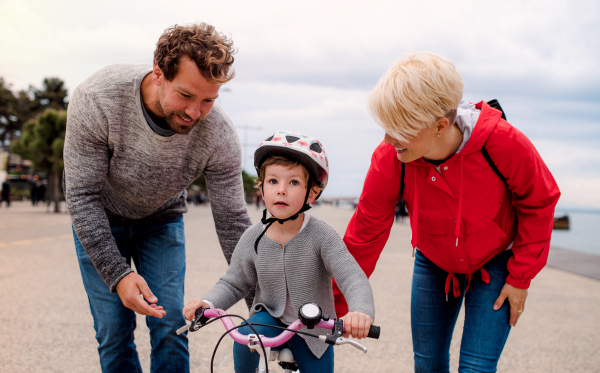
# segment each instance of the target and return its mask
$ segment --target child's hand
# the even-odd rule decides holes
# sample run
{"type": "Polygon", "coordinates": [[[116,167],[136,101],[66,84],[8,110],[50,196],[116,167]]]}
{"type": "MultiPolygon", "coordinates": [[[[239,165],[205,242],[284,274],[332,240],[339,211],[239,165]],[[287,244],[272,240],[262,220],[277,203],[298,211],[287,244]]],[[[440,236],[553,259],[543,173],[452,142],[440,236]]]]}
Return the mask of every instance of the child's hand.
{"type": "Polygon", "coordinates": [[[202,308],[210,308],[210,306],[205,302],[199,299],[195,298],[194,298],[187,303],[183,310],[183,314],[186,319],[190,321],[192,321],[195,317],[195,313],[197,309],[202,308]]]}
{"type": "Polygon", "coordinates": [[[344,337],[352,336],[353,338],[360,339],[366,338],[369,332],[369,329],[373,322],[372,318],[364,313],[358,312],[350,312],[345,316],[344,321],[344,328],[345,330],[344,337]]]}

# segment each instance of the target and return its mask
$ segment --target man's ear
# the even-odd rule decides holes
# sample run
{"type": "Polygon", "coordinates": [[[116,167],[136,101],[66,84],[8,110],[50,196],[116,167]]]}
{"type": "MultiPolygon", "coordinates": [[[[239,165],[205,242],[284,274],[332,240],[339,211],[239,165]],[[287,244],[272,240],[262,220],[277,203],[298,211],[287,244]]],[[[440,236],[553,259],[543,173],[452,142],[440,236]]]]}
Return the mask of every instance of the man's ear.
{"type": "Polygon", "coordinates": [[[162,83],[164,79],[164,75],[162,71],[159,67],[157,63],[155,62],[152,73],[153,83],[157,86],[163,85],[162,84],[162,83]]]}

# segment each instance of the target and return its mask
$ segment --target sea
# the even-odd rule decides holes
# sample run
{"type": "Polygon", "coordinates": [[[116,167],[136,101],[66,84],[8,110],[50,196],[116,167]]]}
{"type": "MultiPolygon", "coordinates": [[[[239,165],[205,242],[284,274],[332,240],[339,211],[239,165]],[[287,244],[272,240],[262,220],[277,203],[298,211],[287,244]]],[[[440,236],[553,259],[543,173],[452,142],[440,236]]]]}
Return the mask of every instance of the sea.
{"type": "Polygon", "coordinates": [[[596,255],[600,255],[600,211],[591,211],[593,212],[579,211],[557,210],[554,217],[568,216],[570,220],[570,230],[552,230],[551,247],[557,247],[596,255]]]}

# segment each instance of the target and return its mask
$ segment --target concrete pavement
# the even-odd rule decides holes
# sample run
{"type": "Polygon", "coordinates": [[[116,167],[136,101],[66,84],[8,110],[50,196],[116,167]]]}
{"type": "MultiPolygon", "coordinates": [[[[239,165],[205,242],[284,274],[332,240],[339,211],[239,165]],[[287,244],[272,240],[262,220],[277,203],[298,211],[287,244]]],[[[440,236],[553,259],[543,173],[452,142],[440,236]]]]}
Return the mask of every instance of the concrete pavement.
{"type": "MultiPolygon", "coordinates": [[[[0,361],[0,372],[100,372],[92,319],[81,281],[73,243],[68,215],[46,213],[45,207],[33,207],[25,203],[14,203],[10,209],[0,208],[0,361]]],[[[533,281],[525,311],[517,327],[512,331],[499,364],[499,372],[600,372],[600,281],[548,267],[533,281]]],[[[382,327],[381,339],[365,341],[370,350],[366,355],[348,346],[338,346],[335,351],[337,372],[409,372],[413,370],[413,360],[410,327],[410,290],[413,262],[409,240],[410,234],[408,224],[394,224],[390,238],[371,279],[377,307],[376,323],[382,327]]],[[[187,248],[186,300],[203,295],[227,269],[221,253],[209,208],[192,206],[185,216],[187,248]]],[[[223,331],[222,326],[214,324],[190,336],[191,372],[209,372],[209,364],[214,346],[223,331]]],[[[327,221],[342,235],[353,211],[323,205],[309,212],[327,221]]],[[[149,372],[149,337],[143,316],[138,316],[137,344],[144,371],[149,372]]],[[[217,372],[232,372],[231,339],[224,339],[216,358],[217,372]]],[[[464,313],[460,312],[451,349],[451,371],[457,370],[464,313]]],[[[229,311],[247,316],[245,306],[240,302],[229,311]]],[[[253,221],[259,221],[259,210],[249,207],[253,221]]]]}

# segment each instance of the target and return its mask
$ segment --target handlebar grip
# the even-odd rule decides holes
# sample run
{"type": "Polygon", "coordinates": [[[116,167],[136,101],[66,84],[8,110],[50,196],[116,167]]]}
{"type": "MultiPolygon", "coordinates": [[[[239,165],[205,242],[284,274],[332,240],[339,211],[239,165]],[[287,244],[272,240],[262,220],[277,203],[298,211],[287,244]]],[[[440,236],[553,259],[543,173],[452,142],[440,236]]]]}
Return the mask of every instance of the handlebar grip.
{"type": "Polygon", "coordinates": [[[380,328],[379,326],[371,325],[369,331],[367,338],[379,339],[380,335],[380,328]]]}

